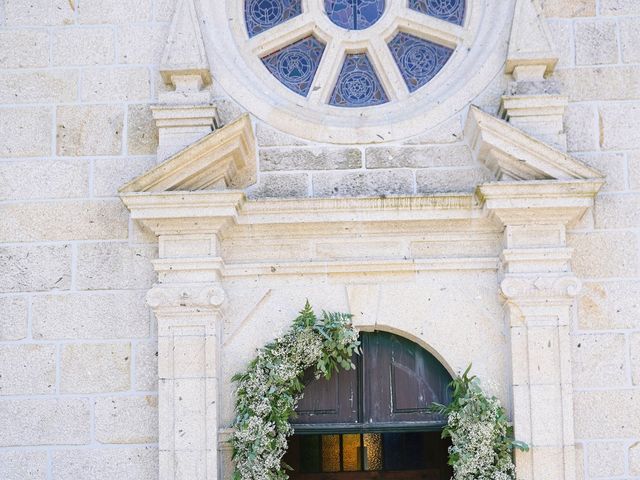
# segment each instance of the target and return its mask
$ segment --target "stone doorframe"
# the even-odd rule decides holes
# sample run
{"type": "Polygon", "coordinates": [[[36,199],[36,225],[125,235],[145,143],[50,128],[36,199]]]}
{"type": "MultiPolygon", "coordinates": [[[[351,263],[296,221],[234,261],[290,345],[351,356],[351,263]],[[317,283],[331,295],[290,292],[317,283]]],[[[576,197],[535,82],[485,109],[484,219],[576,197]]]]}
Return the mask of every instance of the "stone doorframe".
{"type": "MultiPolygon", "coordinates": [[[[479,185],[475,194],[377,198],[327,198],[284,200],[248,200],[241,190],[230,190],[254,168],[255,145],[250,121],[246,116],[210,134],[123,187],[120,193],[133,218],[158,235],[159,257],[154,263],[159,279],[146,298],[157,316],[159,343],[159,435],[161,480],[216,480],[221,478],[225,434],[219,419],[221,328],[230,306],[224,280],[250,275],[272,278],[361,273],[385,275],[432,270],[496,269],[504,304],[505,322],[510,328],[511,380],[513,418],[517,437],[533,446],[529,453],[517,453],[518,477],[523,480],[548,478],[574,480],[575,470],[570,332],[575,297],[580,292],[580,281],[571,270],[572,249],[566,245],[566,230],[586,213],[603,183],[601,175],[561,151],[531,137],[511,125],[471,107],[464,133],[476,160],[491,170],[497,181],[479,185]],[[446,247],[454,252],[459,241],[478,241],[489,230],[503,233],[500,256],[446,255],[434,258],[384,256],[373,261],[366,251],[354,251],[349,260],[336,260],[329,255],[274,263],[260,246],[278,242],[292,229],[309,241],[326,239],[328,228],[359,227],[359,241],[378,240],[386,235],[409,236],[437,228],[439,232],[451,232],[446,247]],[[226,258],[225,242],[240,228],[250,229],[255,248],[236,249],[233,260],[226,258]]],[[[366,323],[366,301],[353,299],[352,307],[356,323],[366,323]]]]}

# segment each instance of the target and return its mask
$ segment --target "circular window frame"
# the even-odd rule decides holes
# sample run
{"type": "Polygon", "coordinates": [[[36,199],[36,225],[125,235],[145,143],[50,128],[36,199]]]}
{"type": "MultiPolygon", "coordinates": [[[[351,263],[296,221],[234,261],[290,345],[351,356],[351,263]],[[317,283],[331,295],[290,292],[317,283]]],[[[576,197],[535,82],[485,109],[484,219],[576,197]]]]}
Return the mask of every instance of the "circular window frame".
{"type": "MultiPolygon", "coordinates": [[[[503,69],[513,9],[513,1],[467,0],[465,21],[462,28],[452,24],[452,29],[459,28],[464,32],[450,59],[432,80],[411,94],[399,99],[393,92],[388,103],[372,107],[345,108],[333,106],[323,101],[313,101],[288,89],[265,68],[261,58],[277,50],[282,43],[276,37],[264,42],[264,33],[253,38],[261,38],[261,42],[252,42],[247,33],[244,18],[244,1],[224,0],[224,9],[209,0],[199,0],[203,34],[213,78],[231,98],[262,121],[284,132],[312,141],[341,144],[378,143],[398,140],[416,135],[437,125],[469,105],[503,69]]],[[[376,23],[364,30],[346,30],[336,25],[324,14],[323,0],[302,0],[303,13],[287,22],[295,22],[293,32],[287,39],[301,40],[312,31],[317,38],[327,44],[323,57],[331,55],[329,40],[336,38],[348,46],[346,53],[362,52],[371,38],[390,39],[399,31],[394,26],[399,9],[407,8],[407,0],[388,0],[387,9],[376,23]]],[[[315,95],[327,99],[335,85],[330,85],[315,95]]],[[[381,81],[386,92],[399,90],[390,87],[386,76],[381,81]]],[[[400,30],[412,34],[411,23],[400,25],[400,30]]],[[[376,59],[372,59],[376,70],[385,69],[376,59]]],[[[334,61],[335,69],[339,69],[342,61],[334,61]]],[[[332,78],[337,78],[338,71],[331,71],[332,78]]],[[[402,77],[396,75],[395,82],[402,81],[402,77]]],[[[272,33],[279,33],[275,26],[272,33]]]]}

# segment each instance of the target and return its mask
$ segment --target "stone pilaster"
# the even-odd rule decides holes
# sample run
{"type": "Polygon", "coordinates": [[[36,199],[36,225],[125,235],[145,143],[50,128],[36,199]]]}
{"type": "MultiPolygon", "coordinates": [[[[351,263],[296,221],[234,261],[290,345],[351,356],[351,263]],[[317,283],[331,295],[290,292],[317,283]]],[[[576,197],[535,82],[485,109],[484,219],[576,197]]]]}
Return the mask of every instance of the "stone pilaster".
{"type": "Polygon", "coordinates": [[[507,226],[505,232],[505,248],[501,256],[503,275],[501,290],[505,300],[505,311],[510,332],[514,422],[516,437],[532,446],[530,453],[517,452],[517,464],[518,478],[525,480],[547,478],[570,480],[575,478],[575,450],[574,446],[570,330],[574,300],[580,289],[580,281],[570,270],[571,250],[564,245],[564,225],[524,226],[507,226]]]}
{"type": "Polygon", "coordinates": [[[505,315],[510,334],[514,426],[516,438],[529,444],[532,449],[528,452],[516,452],[517,477],[522,480],[539,480],[546,479],[575,480],[575,450],[573,416],[573,386],[571,364],[570,327],[575,314],[574,301],[580,290],[580,281],[571,269],[572,250],[566,245],[566,227],[577,221],[592,204],[601,182],[586,180],[566,182],[547,182],[497,183],[480,186],[479,190],[489,214],[504,226],[503,250],[501,254],[501,291],[505,300],[505,315]]]}
{"type": "Polygon", "coordinates": [[[216,283],[204,282],[193,284],[180,283],[170,284],[158,284],[148,292],[147,299],[156,314],[158,325],[159,422],[160,480],[216,480],[218,476],[218,431],[219,361],[222,318],[221,308],[225,299],[224,290],[216,283]]]}

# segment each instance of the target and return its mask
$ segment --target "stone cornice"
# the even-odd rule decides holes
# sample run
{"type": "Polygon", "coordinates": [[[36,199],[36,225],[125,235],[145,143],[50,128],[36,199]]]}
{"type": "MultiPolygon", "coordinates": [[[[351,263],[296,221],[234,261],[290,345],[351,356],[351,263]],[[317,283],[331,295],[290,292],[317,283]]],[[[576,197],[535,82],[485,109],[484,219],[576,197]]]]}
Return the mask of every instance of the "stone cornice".
{"type": "Polygon", "coordinates": [[[548,181],[512,182],[496,182],[484,184],[478,187],[477,193],[489,215],[495,217],[504,225],[519,225],[549,223],[570,224],[578,220],[584,215],[585,211],[593,205],[594,198],[605,181],[598,179],[596,180],[548,181]]]}
{"type": "Polygon", "coordinates": [[[172,156],[147,172],[126,184],[120,189],[120,193],[147,192],[189,191],[207,190],[213,188],[244,188],[255,181],[255,165],[256,147],[251,122],[248,115],[244,115],[235,121],[213,132],[172,156]]]}
{"type": "Polygon", "coordinates": [[[494,174],[497,180],[514,180],[518,181],[555,179],[560,180],[591,179],[603,179],[602,173],[587,166],[563,152],[525,133],[518,128],[513,126],[482,111],[476,107],[471,107],[465,128],[465,134],[474,157],[494,174]]]}

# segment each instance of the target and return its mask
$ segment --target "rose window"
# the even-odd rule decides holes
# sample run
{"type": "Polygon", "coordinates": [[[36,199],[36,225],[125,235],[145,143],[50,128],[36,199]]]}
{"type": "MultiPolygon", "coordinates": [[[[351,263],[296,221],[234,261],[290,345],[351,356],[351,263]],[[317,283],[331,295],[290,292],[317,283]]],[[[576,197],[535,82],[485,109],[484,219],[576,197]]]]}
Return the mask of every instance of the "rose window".
{"type": "Polygon", "coordinates": [[[268,71],[288,89],[305,98],[311,103],[342,107],[368,107],[404,99],[433,79],[448,61],[463,37],[463,26],[465,14],[465,0],[245,0],[244,8],[245,24],[251,49],[260,59],[268,71]]]}

